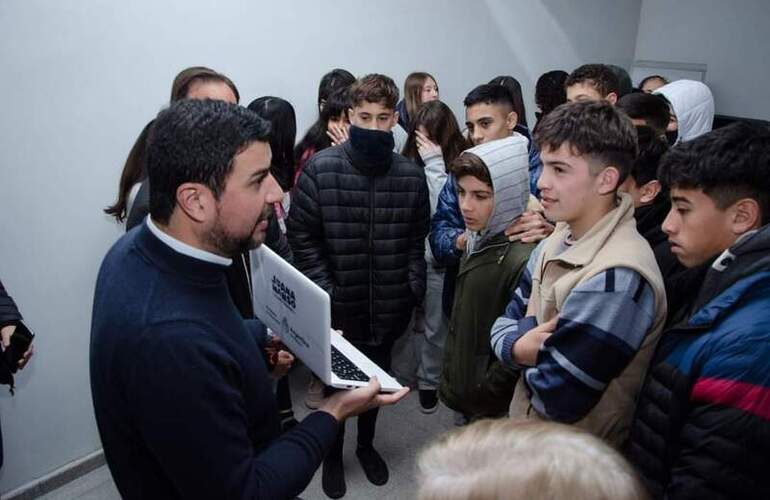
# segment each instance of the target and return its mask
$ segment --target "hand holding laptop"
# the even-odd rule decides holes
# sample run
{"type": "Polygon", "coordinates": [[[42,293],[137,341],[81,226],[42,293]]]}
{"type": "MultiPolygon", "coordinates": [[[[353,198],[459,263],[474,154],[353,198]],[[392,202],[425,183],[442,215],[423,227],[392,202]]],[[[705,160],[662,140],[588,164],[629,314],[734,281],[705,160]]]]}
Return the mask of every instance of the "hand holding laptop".
{"type": "Polygon", "coordinates": [[[366,411],[377,407],[391,405],[400,401],[409,391],[409,387],[404,387],[397,392],[384,394],[380,392],[380,384],[376,377],[372,377],[367,386],[354,389],[336,392],[324,400],[319,408],[319,411],[324,411],[332,415],[338,422],[342,422],[349,417],[358,415],[366,411]]]}

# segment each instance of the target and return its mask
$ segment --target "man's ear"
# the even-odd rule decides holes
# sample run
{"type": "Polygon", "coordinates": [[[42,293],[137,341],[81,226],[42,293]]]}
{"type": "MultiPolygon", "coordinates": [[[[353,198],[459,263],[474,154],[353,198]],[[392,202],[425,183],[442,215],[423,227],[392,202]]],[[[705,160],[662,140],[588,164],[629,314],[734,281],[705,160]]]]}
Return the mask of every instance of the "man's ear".
{"type": "Polygon", "coordinates": [[[398,111],[394,111],[393,115],[393,119],[392,123],[391,128],[394,128],[398,122],[400,115],[398,111]]]}
{"type": "Polygon", "coordinates": [[[617,103],[618,97],[617,93],[614,92],[610,92],[605,98],[605,100],[614,106],[617,103]]]}
{"type": "Polygon", "coordinates": [[[743,198],[734,203],[729,209],[732,213],[730,222],[733,233],[737,236],[754,229],[759,228],[762,222],[762,218],[761,209],[757,200],[750,198],[743,198]]]}
{"type": "Polygon", "coordinates": [[[177,204],[183,213],[190,219],[198,223],[202,223],[212,218],[216,212],[216,201],[211,190],[202,184],[198,183],[187,182],[182,184],[177,188],[176,195],[176,200],[177,204]]]}
{"type": "Polygon", "coordinates": [[[652,203],[661,191],[662,189],[661,183],[657,180],[651,180],[642,186],[640,189],[641,196],[639,201],[643,204],[647,204],[652,203]]]}
{"type": "Polygon", "coordinates": [[[613,166],[606,166],[599,175],[599,187],[598,185],[599,194],[608,194],[616,192],[620,186],[619,180],[620,176],[619,170],[613,166]]]}
{"type": "Polygon", "coordinates": [[[518,122],[518,114],[514,111],[510,111],[506,117],[506,127],[511,131],[513,131],[516,126],[518,122]]]}
{"type": "Polygon", "coordinates": [[[349,108],[347,109],[347,113],[348,121],[351,122],[352,122],[352,118],[354,113],[353,108],[349,108]]]}

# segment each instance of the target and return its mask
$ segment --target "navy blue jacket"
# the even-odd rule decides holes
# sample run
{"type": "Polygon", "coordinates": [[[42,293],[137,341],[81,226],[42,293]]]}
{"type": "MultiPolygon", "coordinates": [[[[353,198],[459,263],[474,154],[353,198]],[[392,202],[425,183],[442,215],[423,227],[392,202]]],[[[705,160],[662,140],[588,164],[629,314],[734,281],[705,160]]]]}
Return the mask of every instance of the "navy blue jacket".
{"type": "Polygon", "coordinates": [[[638,469],[653,498],[682,499],[770,499],[770,334],[770,226],[765,226],[757,233],[741,241],[715,260],[693,302],[692,313],[664,333],[652,363],[639,400],[628,449],[628,457],[638,469]]]}
{"type": "Polygon", "coordinates": [[[305,488],[337,434],[338,424],[331,415],[321,412],[313,414],[292,430],[280,437],[275,399],[262,354],[266,328],[256,320],[243,321],[228,292],[223,266],[182,255],[158,239],[144,223],[123,236],[107,254],[100,269],[94,297],[90,357],[91,385],[96,418],[108,465],[121,495],[125,498],[216,498],[220,499],[293,498],[305,488]]]}

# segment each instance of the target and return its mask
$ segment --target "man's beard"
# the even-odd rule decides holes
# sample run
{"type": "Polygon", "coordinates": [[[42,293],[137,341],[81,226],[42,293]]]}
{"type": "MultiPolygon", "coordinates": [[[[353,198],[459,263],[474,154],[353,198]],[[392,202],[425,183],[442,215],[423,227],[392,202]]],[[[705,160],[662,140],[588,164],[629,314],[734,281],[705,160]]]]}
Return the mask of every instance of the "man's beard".
{"type": "Polygon", "coordinates": [[[222,223],[221,217],[217,208],[217,219],[211,231],[207,236],[208,243],[221,254],[232,258],[255,248],[262,244],[263,241],[255,239],[254,235],[256,230],[256,226],[263,221],[268,220],[272,213],[271,205],[267,205],[263,210],[259,217],[254,224],[246,234],[235,234],[229,233],[222,223]]]}

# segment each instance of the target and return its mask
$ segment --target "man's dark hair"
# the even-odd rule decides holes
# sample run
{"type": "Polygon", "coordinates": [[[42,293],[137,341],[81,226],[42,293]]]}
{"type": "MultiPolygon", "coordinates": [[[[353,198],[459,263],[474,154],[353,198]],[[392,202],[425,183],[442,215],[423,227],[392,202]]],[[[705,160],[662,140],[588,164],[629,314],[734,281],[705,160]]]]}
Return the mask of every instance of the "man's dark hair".
{"type": "Polygon", "coordinates": [[[485,163],[475,154],[468,152],[464,152],[454,160],[450,165],[448,170],[453,174],[456,180],[466,176],[472,176],[491,187],[493,186],[489,170],[485,163]]]}
{"type": "Polygon", "coordinates": [[[620,97],[619,81],[614,71],[606,65],[602,64],[587,64],[579,67],[572,72],[565,81],[565,89],[576,84],[583,83],[587,83],[594,87],[601,96],[605,97],[611,93],[614,93],[620,97]]]}
{"type": "Polygon", "coordinates": [[[672,148],[662,160],[659,169],[658,178],[666,188],[700,189],[713,200],[717,207],[724,210],[740,199],[749,198],[756,200],[760,207],[763,226],[770,221],[770,129],[740,122],[718,129],[672,148]]]}
{"type": "Polygon", "coordinates": [[[483,84],[476,87],[468,93],[463,102],[466,108],[480,103],[492,105],[502,105],[506,106],[512,110],[514,109],[514,103],[510,92],[505,86],[493,84],[483,84]]]}
{"type": "Polygon", "coordinates": [[[669,106],[664,97],[656,94],[649,94],[641,92],[627,94],[619,100],[616,105],[625,111],[628,116],[633,119],[642,119],[646,121],[646,125],[654,129],[659,134],[664,134],[668,125],[670,118],[670,111],[669,106]]]}
{"type": "Polygon", "coordinates": [[[147,167],[150,186],[150,213],[153,219],[162,224],[167,224],[176,204],[176,192],[179,186],[187,181],[206,185],[218,200],[224,188],[226,180],[233,168],[234,157],[250,144],[256,141],[269,141],[270,124],[255,113],[240,106],[221,101],[188,99],[174,103],[158,114],[148,146],[147,155],[147,167]]]}
{"type": "Polygon", "coordinates": [[[564,143],[568,145],[574,155],[587,157],[595,161],[589,161],[592,173],[597,174],[606,166],[614,166],[619,172],[618,186],[624,181],[630,170],[637,153],[637,142],[636,131],[631,121],[624,113],[605,101],[585,101],[563,104],[543,118],[534,135],[534,140],[540,149],[558,150],[564,143]]]}
{"type": "Polygon", "coordinates": [[[637,186],[642,186],[653,180],[657,179],[657,170],[661,159],[668,150],[668,144],[660,135],[657,131],[650,127],[646,126],[636,126],[638,146],[638,154],[633,163],[632,169],[629,174],[633,179],[637,186]]]}
{"type": "Polygon", "coordinates": [[[354,76],[347,70],[339,68],[335,68],[324,75],[320,81],[318,91],[317,102],[320,106],[322,102],[324,102],[328,100],[331,94],[340,89],[349,88],[356,80],[354,76]]]}
{"type": "Polygon", "coordinates": [[[358,105],[364,102],[374,103],[378,103],[388,109],[395,110],[399,97],[399,92],[398,88],[390,77],[380,74],[368,74],[355,82],[350,88],[349,94],[352,106],[358,105]]]}

